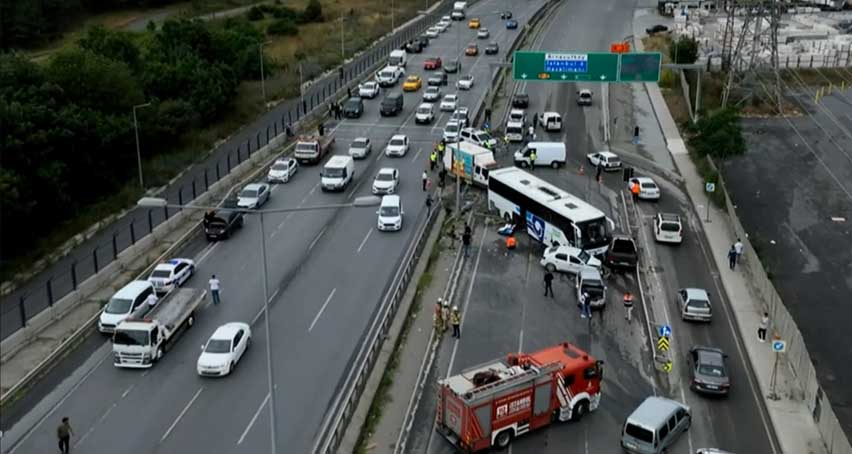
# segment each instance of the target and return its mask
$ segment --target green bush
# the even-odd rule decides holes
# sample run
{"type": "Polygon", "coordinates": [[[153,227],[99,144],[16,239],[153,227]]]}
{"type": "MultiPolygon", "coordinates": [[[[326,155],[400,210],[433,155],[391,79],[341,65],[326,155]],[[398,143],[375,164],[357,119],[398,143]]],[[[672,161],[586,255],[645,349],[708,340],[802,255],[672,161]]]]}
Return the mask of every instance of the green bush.
{"type": "Polygon", "coordinates": [[[267,33],[271,35],[288,36],[293,36],[298,35],[299,30],[296,24],[290,19],[278,19],[267,27],[267,33]]]}
{"type": "Polygon", "coordinates": [[[667,68],[663,68],[660,77],[659,86],[665,88],[672,88],[676,86],[676,78],[675,74],[672,70],[667,68]]]}
{"type": "Polygon", "coordinates": [[[310,0],[306,6],[300,17],[300,23],[304,24],[308,23],[317,22],[322,22],[323,20],[322,6],[319,0],[310,0]]]}
{"type": "Polygon", "coordinates": [[[246,18],[251,21],[256,21],[264,19],[264,12],[262,8],[256,6],[251,8],[250,8],[246,14],[246,18]]]}
{"type": "Polygon", "coordinates": [[[671,44],[669,51],[671,61],[677,64],[692,64],[698,59],[698,42],[693,38],[686,36],[682,36],[671,44]]]}
{"type": "Polygon", "coordinates": [[[271,7],[272,9],[271,14],[277,19],[290,19],[294,21],[298,20],[300,17],[300,13],[292,8],[286,7],[271,7]]]}
{"type": "Polygon", "coordinates": [[[744,153],[746,149],[745,142],[739,122],[739,115],[737,110],[733,108],[727,108],[710,113],[700,118],[698,122],[687,127],[694,134],[689,140],[689,145],[701,156],[710,156],[716,158],[723,158],[744,153]]]}

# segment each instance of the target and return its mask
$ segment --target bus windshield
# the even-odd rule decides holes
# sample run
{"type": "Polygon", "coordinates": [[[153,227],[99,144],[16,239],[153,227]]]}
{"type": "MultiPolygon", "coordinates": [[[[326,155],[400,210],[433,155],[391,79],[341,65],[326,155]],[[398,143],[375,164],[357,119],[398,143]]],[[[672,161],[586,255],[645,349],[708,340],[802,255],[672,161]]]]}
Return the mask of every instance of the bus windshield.
{"type": "Polygon", "coordinates": [[[601,217],[587,222],[577,224],[581,234],[580,249],[586,249],[591,248],[607,243],[610,236],[609,225],[605,217],[601,217]]]}

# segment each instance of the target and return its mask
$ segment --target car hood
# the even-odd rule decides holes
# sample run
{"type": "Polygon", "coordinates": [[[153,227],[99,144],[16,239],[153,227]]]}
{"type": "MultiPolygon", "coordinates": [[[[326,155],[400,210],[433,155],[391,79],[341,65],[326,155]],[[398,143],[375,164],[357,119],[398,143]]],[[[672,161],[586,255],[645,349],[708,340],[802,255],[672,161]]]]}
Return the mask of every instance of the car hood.
{"type": "Polygon", "coordinates": [[[395,186],[395,182],[391,181],[378,180],[374,180],[373,185],[373,187],[381,189],[385,189],[390,188],[395,186]]]}
{"type": "Polygon", "coordinates": [[[696,380],[706,384],[720,386],[729,384],[729,379],[726,377],[719,377],[707,375],[696,373],[695,378],[696,380]]]}
{"type": "Polygon", "coordinates": [[[268,173],[268,175],[275,176],[283,176],[287,174],[288,173],[287,170],[280,170],[270,169],[268,173]]]}
{"type": "Polygon", "coordinates": [[[237,203],[238,207],[250,207],[256,205],[258,201],[258,197],[249,197],[251,198],[243,197],[239,197],[237,203]]]}
{"type": "Polygon", "coordinates": [[[107,324],[116,325],[124,320],[130,315],[126,313],[122,314],[113,314],[102,312],[100,316],[100,322],[103,324],[107,324]]]}
{"type": "Polygon", "coordinates": [[[350,147],[349,152],[351,153],[355,153],[359,154],[367,152],[365,147],[350,147]]]}
{"type": "Polygon", "coordinates": [[[593,256],[587,261],[586,265],[591,267],[600,268],[602,264],[601,260],[593,256]]]}
{"type": "Polygon", "coordinates": [[[383,223],[384,224],[388,224],[397,223],[401,221],[401,216],[381,216],[381,214],[378,218],[379,222],[383,223]]]}
{"type": "Polygon", "coordinates": [[[202,352],[197,361],[197,365],[201,367],[222,367],[228,364],[231,358],[230,354],[222,353],[214,353],[202,352]]]}

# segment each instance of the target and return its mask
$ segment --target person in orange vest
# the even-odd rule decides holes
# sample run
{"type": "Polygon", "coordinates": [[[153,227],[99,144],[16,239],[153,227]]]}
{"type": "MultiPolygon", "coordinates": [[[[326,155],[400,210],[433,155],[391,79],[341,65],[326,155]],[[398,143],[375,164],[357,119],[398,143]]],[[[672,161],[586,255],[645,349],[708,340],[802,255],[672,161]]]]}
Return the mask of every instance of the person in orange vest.
{"type": "Polygon", "coordinates": [[[506,241],[506,245],[507,249],[512,250],[516,248],[516,241],[515,236],[511,235],[507,237],[506,241]]]}
{"type": "Polygon", "coordinates": [[[625,317],[628,322],[632,322],[633,300],[633,296],[628,290],[623,297],[623,302],[625,309],[625,317]]]}
{"type": "Polygon", "coordinates": [[[633,196],[634,201],[638,201],[640,190],[640,186],[638,182],[634,181],[633,181],[630,188],[633,196]]]}

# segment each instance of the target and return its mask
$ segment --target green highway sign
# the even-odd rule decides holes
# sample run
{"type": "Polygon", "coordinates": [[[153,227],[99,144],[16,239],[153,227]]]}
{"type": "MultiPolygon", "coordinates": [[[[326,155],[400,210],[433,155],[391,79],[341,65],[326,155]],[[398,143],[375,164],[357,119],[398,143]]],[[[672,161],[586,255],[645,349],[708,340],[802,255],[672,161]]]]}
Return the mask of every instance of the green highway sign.
{"type": "Polygon", "coordinates": [[[519,81],[573,82],[577,81],[592,82],[658,82],[661,64],[661,53],[627,53],[623,54],[611,53],[558,52],[516,51],[513,56],[513,79],[519,81]]]}

